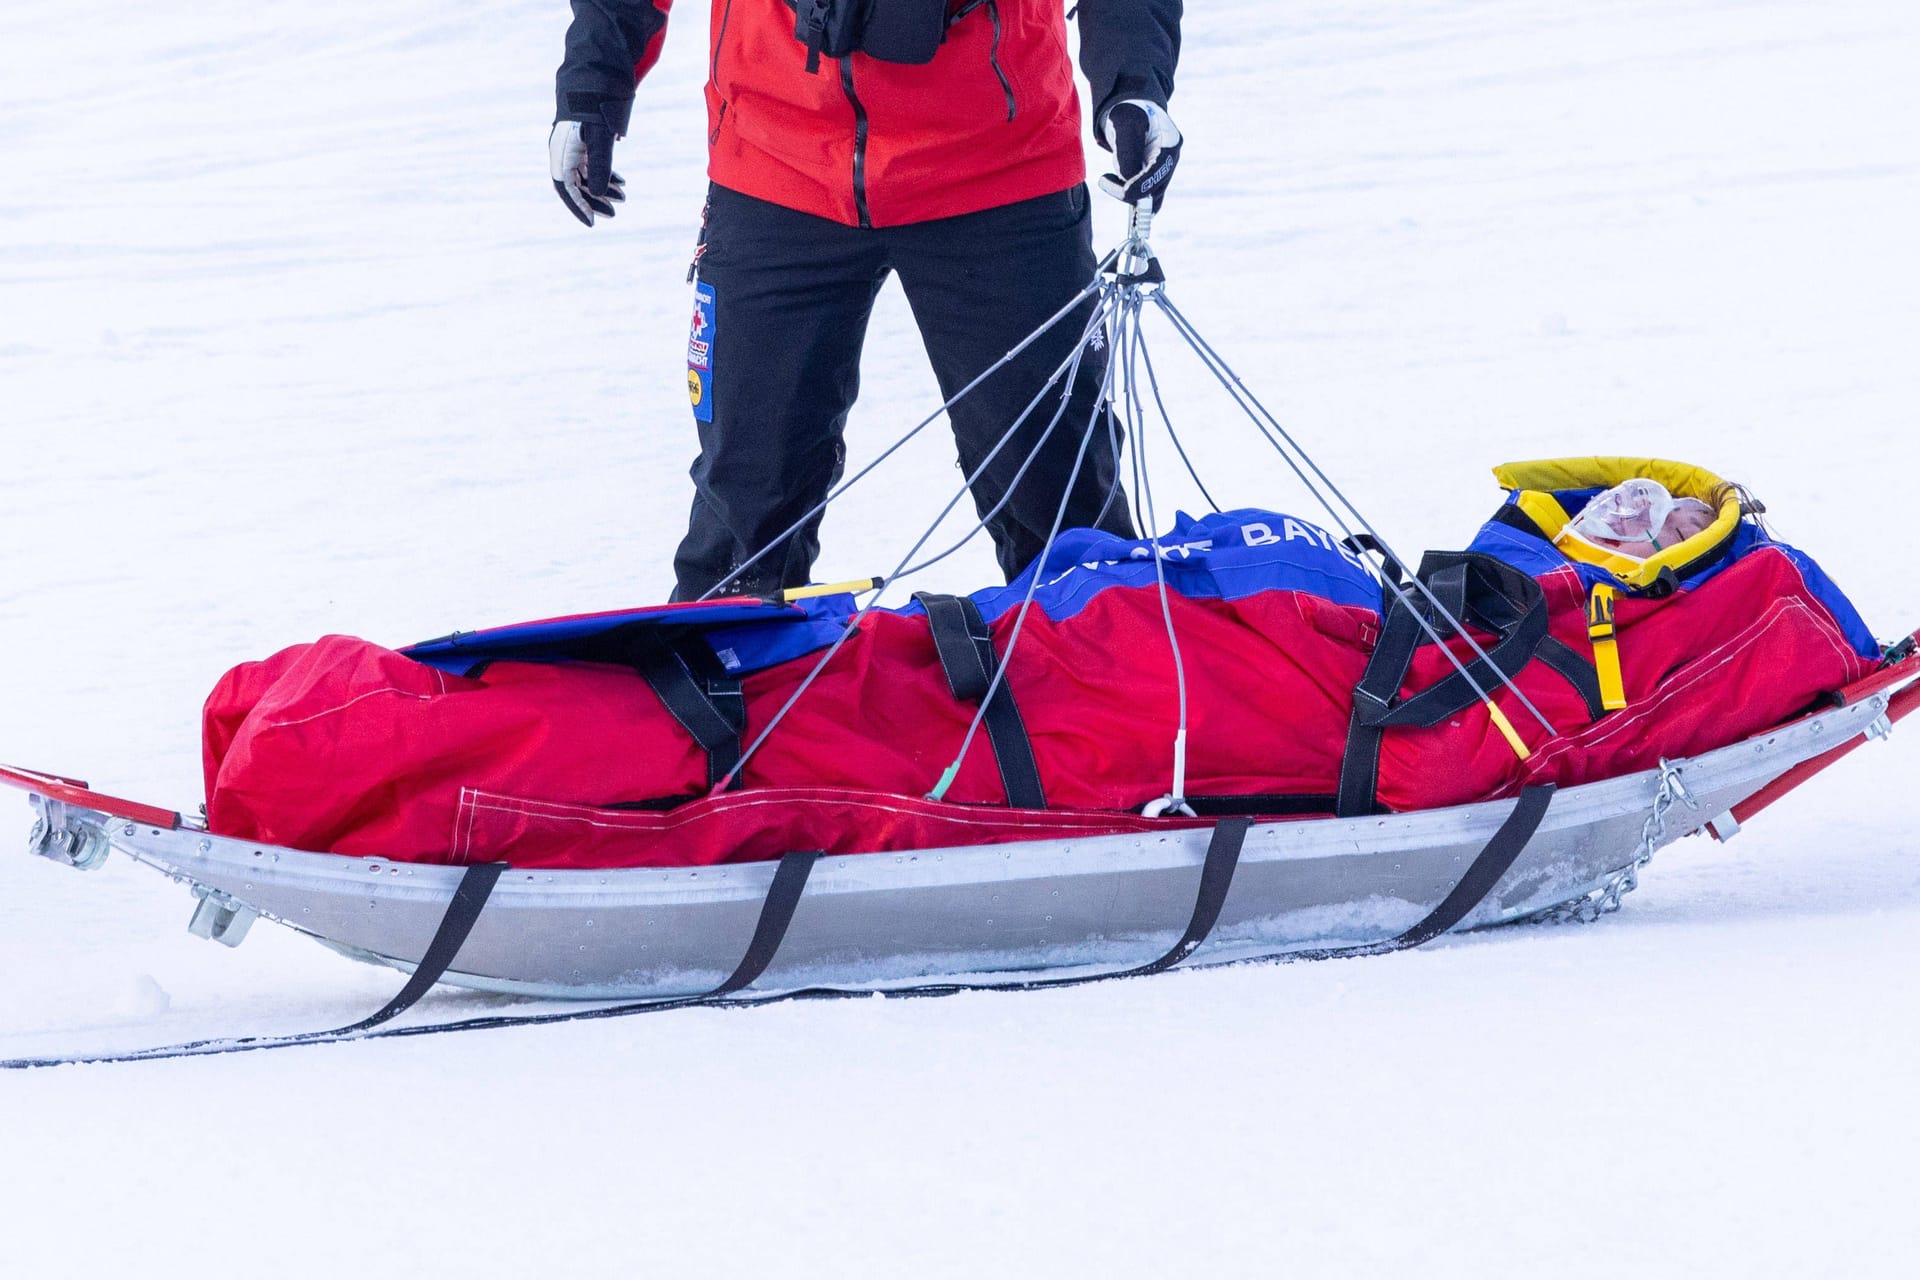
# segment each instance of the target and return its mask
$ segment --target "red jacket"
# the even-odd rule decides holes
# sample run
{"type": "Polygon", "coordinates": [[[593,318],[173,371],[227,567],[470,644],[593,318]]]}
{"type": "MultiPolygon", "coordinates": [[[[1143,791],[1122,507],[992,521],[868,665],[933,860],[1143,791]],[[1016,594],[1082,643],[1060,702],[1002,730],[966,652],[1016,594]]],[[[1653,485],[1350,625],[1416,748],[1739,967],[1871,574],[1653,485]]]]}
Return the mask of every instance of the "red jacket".
{"type": "MultiPolygon", "coordinates": [[[[950,24],[938,52],[924,65],[882,62],[859,51],[807,71],[808,51],[794,35],[795,11],[785,0],[713,0],[707,85],[709,174],[714,182],[742,193],[850,225],[891,226],[953,216],[1065,189],[1085,179],[1080,108],[1067,46],[1063,0],[948,0],[950,24]]],[[[619,134],[626,130],[634,85],[656,60],[672,0],[573,0],[574,16],[558,78],[558,119],[603,120],[619,134]]],[[[1082,59],[1099,109],[1124,96],[1166,103],[1178,54],[1179,0],[1080,0],[1082,59]]]]}

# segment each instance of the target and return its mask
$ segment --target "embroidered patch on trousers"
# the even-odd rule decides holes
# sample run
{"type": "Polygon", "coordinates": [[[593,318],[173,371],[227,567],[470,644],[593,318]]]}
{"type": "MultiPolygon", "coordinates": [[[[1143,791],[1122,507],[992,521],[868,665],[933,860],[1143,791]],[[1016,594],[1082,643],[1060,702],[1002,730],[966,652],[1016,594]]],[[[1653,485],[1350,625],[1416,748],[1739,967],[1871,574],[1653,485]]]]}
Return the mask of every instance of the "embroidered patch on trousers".
{"type": "Polygon", "coordinates": [[[713,285],[701,280],[696,284],[687,353],[687,380],[688,392],[695,419],[700,422],[712,422],[712,352],[716,321],[716,297],[713,285]]]}

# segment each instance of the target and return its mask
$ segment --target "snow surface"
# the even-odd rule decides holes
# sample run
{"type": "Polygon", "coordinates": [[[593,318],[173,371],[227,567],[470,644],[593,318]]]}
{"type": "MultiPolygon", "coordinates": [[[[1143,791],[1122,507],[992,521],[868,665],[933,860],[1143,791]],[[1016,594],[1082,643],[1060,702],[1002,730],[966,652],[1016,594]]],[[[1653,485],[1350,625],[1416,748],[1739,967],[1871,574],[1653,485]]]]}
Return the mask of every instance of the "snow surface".
{"type": "MultiPolygon", "coordinates": [[[[1912,1275],[1915,1250],[1920,853],[1911,728],[1792,797],[1724,849],[1693,840],[1664,852],[1621,914],[1594,928],[1505,930],[1368,962],[1199,972],[1054,994],[704,1012],[461,1037],[0,1076],[0,1264],[8,1275],[1375,1275],[1912,1275]]],[[[494,0],[134,6],[87,1],[0,11],[0,758],[83,775],[110,791],[190,805],[198,799],[197,703],[227,666],[331,630],[400,643],[462,627],[661,599],[687,501],[683,278],[701,202],[701,7],[687,0],[619,158],[636,198],[613,224],[583,231],[551,195],[543,151],[565,5],[494,0]]],[[[1397,543],[1457,546],[1496,499],[1486,468],[1508,458],[1641,451],[1696,461],[1749,482],[1889,636],[1920,623],[1906,477],[1920,392],[1918,15],[1904,2],[1227,0],[1192,8],[1175,114],[1190,139],[1157,239],[1178,300],[1397,543]]],[[[237,953],[189,938],[185,891],[122,860],[87,876],[18,855],[0,858],[0,1056],[337,1025],[381,1004],[397,980],[262,925],[237,953]]],[[[829,521],[822,578],[870,573],[957,480],[948,443],[932,438],[829,521]]],[[[1298,508],[1302,497],[1194,367],[1161,342],[1185,435],[1229,502],[1298,508]]],[[[874,323],[852,435],[858,462],[932,404],[933,381],[895,290],[874,323]]],[[[926,585],[958,590],[990,580],[986,548],[973,546],[926,585]]],[[[497,1000],[441,991],[424,1016],[497,1008],[497,1000]]]]}

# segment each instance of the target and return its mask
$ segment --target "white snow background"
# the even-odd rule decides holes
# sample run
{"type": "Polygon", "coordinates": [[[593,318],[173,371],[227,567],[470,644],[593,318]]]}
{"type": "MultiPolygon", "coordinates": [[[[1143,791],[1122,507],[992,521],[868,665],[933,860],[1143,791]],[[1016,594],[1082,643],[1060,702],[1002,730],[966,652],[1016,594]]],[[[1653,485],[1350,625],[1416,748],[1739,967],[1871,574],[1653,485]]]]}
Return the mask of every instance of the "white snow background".
{"type": "MultiPolygon", "coordinates": [[[[1621,913],[1594,927],[1496,930],[1382,960],[1185,973],[1053,994],[790,1006],[0,1077],[0,1271],[9,1276],[174,1275],[1912,1275],[1917,1264],[1920,904],[1912,726],[1781,803],[1725,848],[1692,839],[1661,854],[1621,913]]],[[[0,10],[0,757],[190,809],[200,798],[197,708],[226,667],[332,630],[399,644],[454,629],[663,599],[688,496],[684,277],[702,197],[704,6],[685,0],[618,158],[633,197],[613,223],[581,229],[551,193],[544,147],[567,7],[556,0],[84,3],[0,10]]],[[[1888,637],[1920,624],[1913,509],[1920,302],[1920,15],[1906,2],[1227,0],[1192,6],[1174,111],[1189,140],[1156,236],[1176,299],[1397,544],[1457,547],[1499,499],[1486,471],[1506,459],[1601,451],[1681,457],[1749,482],[1888,637]]],[[[0,1057],[339,1025],[380,1005],[400,981],[264,924],[235,952],[188,937],[186,891],[122,860],[86,876],[14,852],[0,859],[0,1057]]],[[[830,517],[822,579],[882,571],[959,478],[939,431],[830,517]]],[[[1228,502],[1313,512],[1265,448],[1165,335],[1157,346],[1186,438],[1228,502]]],[[[857,465],[938,399],[902,299],[890,288],[875,319],[851,439],[857,465]]],[[[925,585],[964,590],[992,578],[980,545],[925,585]]],[[[442,989],[421,1016],[483,1011],[499,1002],[442,989]]],[[[30,812],[9,799],[1,826],[24,838],[30,812]]],[[[1163,471],[1162,508],[1190,496],[1163,471]]]]}

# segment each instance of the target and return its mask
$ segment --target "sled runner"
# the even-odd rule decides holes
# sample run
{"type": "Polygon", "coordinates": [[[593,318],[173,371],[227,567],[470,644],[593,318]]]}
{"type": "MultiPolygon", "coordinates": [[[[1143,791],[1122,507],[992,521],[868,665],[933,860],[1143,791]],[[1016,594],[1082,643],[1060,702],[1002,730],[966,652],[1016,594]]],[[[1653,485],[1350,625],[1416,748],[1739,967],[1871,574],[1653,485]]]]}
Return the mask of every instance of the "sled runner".
{"type": "Polygon", "coordinates": [[[1498,468],[1509,499],[1464,552],[1431,553],[1412,571],[1170,304],[1142,234],[1109,258],[1081,344],[1052,381],[1107,348],[1107,402],[1126,426],[1136,509],[1157,530],[1144,432],[1149,394],[1177,450],[1138,324],[1151,300],[1332,517],[1333,531],[1278,513],[1218,510],[1138,541],[1055,525],[1033,567],[1007,587],[878,608],[881,593],[951,552],[924,553],[940,517],[888,574],[837,595],[806,587],[775,600],[719,599],[459,633],[397,651],[337,636],[229,672],[207,705],[207,817],[112,798],[57,776],[0,768],[37,808],[32,851],[86,869],[116,849],[192,887],[194,933],[235,946],[262,916],[412,978],[389,1006],[338,1033],[175,1046],[139,1058],[446,1028],[373,1030],[438,982],[532,996],[635,1002],[600,1010],[452,1024],[487,1025],[873,990],[912,994],[1054,985],[1259,957],[1308,960],[1401,949],[1451,931],[1535,919],[1591,919],[1614,909],[1658,848],[1704,828],[1723,840],[1760,809],[1912,710],[1920,695],[1915,638],[1884,650],[1815,563],[1766,534],[1749,494],[1700,469],[1652,459],[1576,458],[1498,468]]]}

